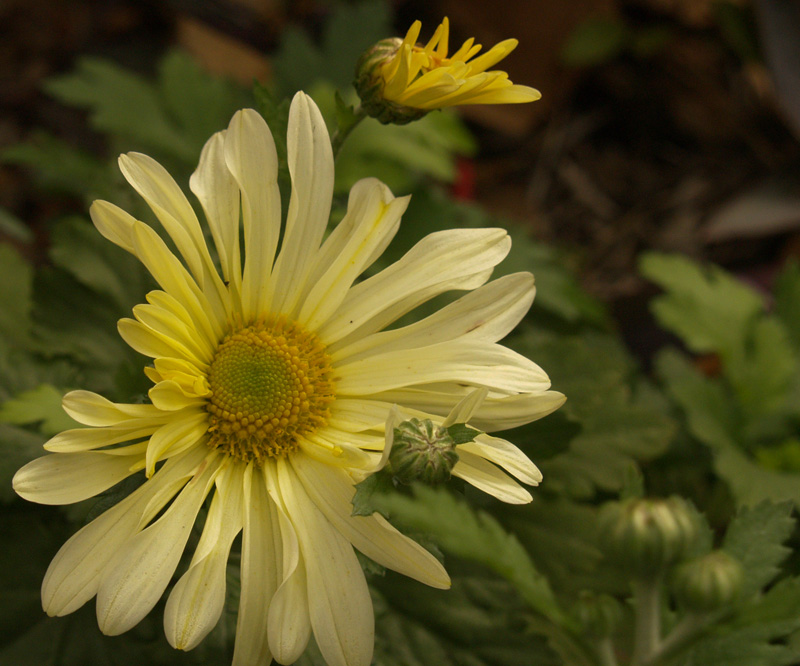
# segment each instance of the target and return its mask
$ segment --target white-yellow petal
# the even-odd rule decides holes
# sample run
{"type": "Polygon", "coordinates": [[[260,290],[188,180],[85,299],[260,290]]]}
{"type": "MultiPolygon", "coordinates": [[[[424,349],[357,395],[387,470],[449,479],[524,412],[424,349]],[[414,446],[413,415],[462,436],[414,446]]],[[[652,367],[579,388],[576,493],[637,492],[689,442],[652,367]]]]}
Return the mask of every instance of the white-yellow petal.
{"type": "MultiPolygon", "coordinates": [[[[471,279],[474,275],[484,275],[506,256],[510,248],[510,239],[503,229],[456,229],[431,234],[422,239],[402,258],[379,273],[352,287],[337,312],[319,329],[320,338],[329,344],[346,336],[372,319],[378,319],[377,331],[389,322],[379,315],[401,302],[409,309],[447,289],[478,287],[471,279]],[[414,297],[423,297],[422,302],[414,297]]],[[[401,316],[404,311],[395,311],[392,315],[401,316]]]]}
{"type": "Polygon", "coordinates": [[[190,179],[190,188],[202,205],[218,252],[223,275],[226,281],[233,283],[237,291],[241,288],[241,264],[239,240],[240,210],[240,195],[238,185],[226,165],[224,152],[225,132],[216,132],[207,142],[202,151],[198,166],[190,179]]]}
{"type": "Polygon", "coordinates": [[[311,634],[311,626],[309,612],[309,601],[306,580],[307,575],[295,529],[289,518],[280,487],[275,463],[271,462],[263,467],[266,487],[277,513],[282,547],[280,581],[269,608],[268,627],[268,640],[270,649],[276,661],[282,664],[292,664],[303,654],[311,634]]]}
{"type": "Polygon", "coordinates": [[[201,538],[189,569],[178,581],[169,596],[164,613],[164,626],[167,639],[173,647],[187,651],[193,649],[216,625],[222,613],[225,601],[227,560],[232,543],[242,528],[243,516],[243,480],[244,464],[228,464],[216,478],[217,491],[212,501],[201,538]]]}
{"type": "Polygon", "coordinates": [[[267,125],[262,116],[250,108],[235,113],[225,134],[224,153],[226,165],[240,188],[245,250],[241,294],[243,315],[246,320],[252,319],[267,311],[270,295],[270,275],[280,232],[281,216],[280,195],[277,183],[278,164],[274,141],[267,125]]]}
{"type": "Polygon", "coordinates": [[[419,544],[400,533],[378,514],[370,516],[352,516],[352,500],[355,490],[352,479],[343,471],[335,468],[327,468],[301,455],[295,455],[291,462],[307,493],[317,507],[337,530],[361,552],[376,562],[433,587],[445,589],[450,587],[450,579],[441,563],[419,544]]]}
{"type": "Polygon", "coordinates": [[[287,160],[292,183],[292,189],[280,253],[276,261],[273,273],[274,292],[271,310],[276,313],[294,313],[303,305],[300,301],[312,266],[312,260],[320,244],[330,216],[334,177],[333,156],[330,139],[323,117],[313,100],[301,91],[294,96],[289,112],[287,136],[287,160]]]}
{"type": "Polygon", "coordinates": [[[524,504],[532,501],[531,494],[499,468],[488,462],[483,457],[464,451],[459,451],[459,460],[451,471],[453,475],[463,479],[472,485],[504,502],[515,504],[524,504]]]}
{"type": "Polygon", "coordinates": [[[506,336],[519,322],[528,310],[534,298],[535,290],[533,276],[528,273],[517,273],[502,277],[472,291],[428,317],[404,327],[380,332],[357,340],[333,354],[333,361],[356,360],[375,354],[398,350],[412,350],[445,341],[465,338],[491,342],[496,342],[506,336]]]}
{"type": "Polygon", "coordinates": [[[170,460],[160,469],[152,482],[143,485],[76,533],[64,544],[53,559],[45,575],[42,586],[42,601],[44,610],[51,616],[62,616],[75,611],[96,594],[102,573],[108,563],[131,537],[139,530],[140,521],[149,507],[156,513],[178,492],[181,483],[191,476],[206,454],[202,451],[194,451],[170,460]]]}
{"type": "Polygon", "coordinates": [[[306,567],[310,618],[316,642],[329,666],[369,666],[372,658],[374,637],[374,617],[371,600],[362,569],[349,542],[334,528],[307,495],[301,483],[286,461],[280,458],[276,464],[281,495],[293,525],[296,529],[304,562],[306,567]]]}
{"type": "Polygon", "coordinates": [[[36,503],[58,505],[75,503],[89,498],[103,492],[136,471],[135,466],[141,459],[141,454],[114,456],[99,452],[82,452],[78,453],[54,453],[35,459],[18,470],[13,479],[14,490],[23,498],[36,503]]]}
{"type": "Polygon", "coordinates": [[[278,523],[277,510],[267,494],[263,469],[250,463],[245,470],[243,482],[244,489],[243,530],[241,561],[241,586],[233,660],[232,666],[250,666],[254,664],[268,664],[271,658],[268,639],[268,620],[271,603],[278,585],[278,579],[282,566],[282,550],[280,530],[278,523]]]}
{"type": "Polygon", "coordinates": [[[162,596],[179,562],[197,515],[218,471],[219,457],[209,456],[203,463],[163,515],[154,523],[129,540],[124,549],[118,551],[106,567],[97,594],[97,618],[100,629],[107,635],[118,635],[130,629],[148,614],[162,596]]]}

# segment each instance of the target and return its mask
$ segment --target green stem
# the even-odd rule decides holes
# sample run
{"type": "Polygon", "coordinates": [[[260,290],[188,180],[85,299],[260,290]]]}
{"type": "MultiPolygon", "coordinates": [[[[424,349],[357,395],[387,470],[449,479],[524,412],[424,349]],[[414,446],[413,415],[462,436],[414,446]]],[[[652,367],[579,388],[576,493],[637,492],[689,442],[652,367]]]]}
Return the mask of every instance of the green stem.
{"type": "Polygon", "coordinates": [[[611,639],[607,637],[597,642],[596,647],[598,661],[601,666],[618,666],[618,664],[611,639]]]}
{"type": "Polygon", "coordinates": [[[334,159],[336,158],[344,142],[352,131],[358,126],[363,119],[367,117],[367,113],[360,104],[353,110],[353,115],[346,124],[338,126],[331,140],[334,159]]]}
{"type": "Polygon", "coordinates": [[[659,666],[666,663],[689,646],[707,631],[709,627],[721,619],[725,615],[720,613],[712,614],[704,614],[690,613],[675,626],[660,645],[643,664],[643,666],[659,666]]]}
{"type": "Polygon", "coordinates": [[[651,656],[659,647],[661,636],[661,621],[660,576],[636,580],[632,583],[635,620],[634,648],[630,666],[642,666],[648,662],[651,656]]]}

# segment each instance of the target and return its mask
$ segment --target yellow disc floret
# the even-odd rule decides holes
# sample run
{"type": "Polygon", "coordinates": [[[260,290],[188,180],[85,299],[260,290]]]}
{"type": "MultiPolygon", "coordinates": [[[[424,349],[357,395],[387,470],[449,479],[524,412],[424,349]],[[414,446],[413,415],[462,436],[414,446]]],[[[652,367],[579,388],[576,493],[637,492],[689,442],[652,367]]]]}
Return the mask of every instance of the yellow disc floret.
{"type": "Polygon", "coordinates": [[[328,406],[333,399],[333,386],[330,379],[331,370],[329,358],[317,337],[283,318],[271,320],[260,320],[249,326],[237,327],[221,341],[209,369],[208,380],[211,393],[207,407],[209,414],[209,445],[245,462],[254,461],[260,465],[267,457],[282,457],[297,448],[299,439],[326,424],[329,415],[328,406]]]}

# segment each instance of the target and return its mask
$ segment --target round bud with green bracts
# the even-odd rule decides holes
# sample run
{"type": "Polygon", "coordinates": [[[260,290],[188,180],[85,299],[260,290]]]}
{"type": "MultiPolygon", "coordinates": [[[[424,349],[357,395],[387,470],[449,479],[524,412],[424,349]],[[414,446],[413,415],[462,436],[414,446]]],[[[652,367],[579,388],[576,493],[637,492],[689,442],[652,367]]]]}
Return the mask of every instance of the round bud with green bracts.
{"type": "Polygon", "coordinates": [[[685,501],[677,496],[666,499],[644,499],[638,498],[608,504],[601,510],[598,520],[600,546],[610,559],[640,578],[658,574],[686,557],[697,536],[697,525],[691,510],[685,501]]]}
{"type": "Polygon", "coordinates": [[[671,583],[672,590],[679,605],[688,610],[696,612],[710,612],[723,607],[735,600],[739,593],[743,577],[743,568],[739,562],[722,550],[717,550],[683,563],[675,570],[671,583]]]}
{"type": "Polygon", "coordinates": [[[389,100],[385,98],[384,93],[386,81],[383,75],[383,67],[396,56],[403,40],[395,37],[379,41],[363,53],[357,62],[354,85],[361,100],[363,110],[370,116],[375,118],[384,124],[392,124],[403,125],[418,119],[426,115],[427,110],[405,106],[389,100]]]}
{"type": "Polygon", "coordinates": [[[446,429],[436,425],[429,419],[412,418],[399,424],[394,430],[394,442],[386,469],[401,483],[420,481],[429,485],[441,483],[450,479],[452,467],[458,462],[458,455],[455,449],[455,442],[446,429]]]}
{"type": "Polygon", "coordinates": [[[614,632],[622,618],[622,609],[619,601],[608,594],[602,594],[584,590],[572,608],[571,613],[583,629],[586,635],[594,639],[602,639],[608,637],[614,632]]]}

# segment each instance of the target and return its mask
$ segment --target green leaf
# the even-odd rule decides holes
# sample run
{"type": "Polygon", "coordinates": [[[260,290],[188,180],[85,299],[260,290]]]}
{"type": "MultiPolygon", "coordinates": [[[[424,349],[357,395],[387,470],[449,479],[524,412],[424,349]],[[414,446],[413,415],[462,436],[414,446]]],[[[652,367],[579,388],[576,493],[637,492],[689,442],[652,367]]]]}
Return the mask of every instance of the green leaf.
{"type": "Polygon", "coordinates": [[[18,253],[12,246],[3,243],[0,247],[0,337],[12,346],[19,348],[26,348],[30,346],[29,331],[32,305],[31,301],[32,287],[32,268],[18,253]]]}
{"type": "Polygon", "coordinates": [[[75,72],[48,80],[44,86],[47,91],[63,103],[90,110],[90,121],[93,128],[133,142],[142,148],[154,148],[188,163],[194,163],[199,155],[200,146],[183,133],[167,112],[155,84],[109,61],[84,56],[79,62],[75,72]]]}
{"type": "Polygon", "coordinates": [[[38,429],[43,435],[52,436],[67,429],[79,427],[79,424],[66,414],[61,406],[63,393],[51,385],[43,384],[36,389],[24,392],[12,399],[0,404],[0,422],[16,425],[25,425],[38,424],[38,429]]]}
{"type": "Polygon", "coordinates": [[[93,292],[110,298],[120,313],[128,313],[134,305],[142,301],[147,290],[154,285],[147,272],[133,256],[103,238],[91,224],[79,217],[73,217],[63,220],[53,228],[49,255],[54,265],[65,270],[81,284],[93,292]]]}
{"type": "Polygon", "coordinates": [[[780,572],[780,565],[792,551],[784,544],[792,533],[795,522],[791,516],[792,504],[787,502],[776,504],[766,501],[752,507],[745,507],[739,510],[727,530],[723,544],[723,548],[742,563],[745,575],[742,587],[741,596],[745,598],[759,591],[773,580],[780,572]]]}
{"type": "Polygon", "coordinates": [[[469,427],[465,424],[454,424],[446,429],[448,433],[453,439],[456,445],[471,442],[479,435],[481,434],[481,431],[469,427]]]}
{"type": "Polygon", "coordinates": [[[628,29],[621,19],[614,17],[600,17],[587,19],[576,27],[569,36],[562,50],[561,56],[563,61],[568,65],[577,67],[598,65],[613,59],[622,52],[630,38],[628,29]]]}
{"type": "Polygon", "coordinates": [[[599,489],[618,493],[625,482],[631,462],[652,459],[666,450],[675,431],[675,425],[652,392],[636,386],[635,367],[620,342],[613,336],[597,332],[585,332],[581,335],[562,335],[524,327],[508,342],[512,348],[546,368],[555,388],[569,397],[559,412],[581,428],[570,440],[568,449],[541,461],[535,453],[540,441],[547,438],[549,417],[541,422],[505,433],[505,437],[525,448],[524,442],[530,442],[530,454],[542,470],[547,489],[552,492],[565,492],[575,497],[590,497],[599,489]]]}
{"type": "MultiPolygon", "coordinates": [[[[337,157],[334,192],[345,193],[361,178],[372,176],[384,181],[392,190],[399,193],[410,190],[425,177],[452,183],[456,175],[454,155],[470,155],[474,150],[474,141],[455,114],[448,112],[430,113],[418,121],[403,126],[393,125],[383,125],[373,118],[367,118],[355,128],[344,143],[337,157]]],[[[313,96],[327,118],[332,118],[336,113],[330,100],[333,92],[318,85],[313,91],[313,96]]]]}
{"type": "Polygon", "coordinates": [[[355,4],[338,3],[324,27],[321,46],[316,46],[305,32],[291,25],[283,31],[280,47],[272,60],[277,86],[283,96],[290,96],[298,90],[309,90],[320,81],[325,81],[340,89],[348,87],[354,79],[355,64],[362,52],[376,42],[392,34],[388,5],[383,2],[362,2],[355,4]]]}
{"type": "Polygon", "coordinates": [[[431,534],[445,551],[456,556],[483,564],[509,581],[534,610],[560,625],[568,625],[568,620],[561,610],[547,581],[536,569],[525,550],[514,536],[506,532],[497,521],[485,512],[475,512],[466,503],[456,500],[449,492],[417,485],[413,487],[414,499],[396,493],[378,498],[378,505],[401,524],[416,530],[431,534]]]}
{"type": "Polygon", "coordinates": [[[173,50],[167,54],[159,64],[158,91],[166,112],[193,146],[200,147],[216,132],[226,128],[234,112],[246,104],[247,98],[243,90],[230,81],[208,73],[187,53],[177,50],[173,50]]]}
{"type": "Polygon", "coordinates": [[[755,504],[765,499],[776,501],[792,500],[800,506],[800,475],[779,472],[760,467],[744,453],[736,437],[742,432],[741,413],[720,381],[706,378],[693,368],[682,355],[673,350],[664,350],[656,359],[657,373],[664,383],[668,392],[685,414],[689,431],[697,439],[711,448],[714,455],[714,466],[717,473],[728,483],[737,502],[742,505],[755,504]]]}
{"type": "MultiPolygon", "coordinates": [[[[451,561],[448,566],[452,577],[452,588],[445,591],[433,589],[391,573],[384,578],[373,581],[373,600],[376,616],[375,654],[373,662],[376,666],[510,666],[534,663],[538,666],[558,666],[563,663],[543,641],[526,626],[526,609],[507,582],[476,571],[464,564],[451,561]]],[[[321,666],[324,662],[309,662],[321,666]]]]}
{"type": "Polygon", "coordinates": [[[31,168],[43,188],[79,197],[86,201],[98,198],[109,198],[114,188],[114,180],[107,164],[91,154],[72,146],[66,142],[42,132],[35,132],[28,141],[4,149],[0,155],[0,160],[9,163],[21,165],[31,168]]]}
{"type": "Polygon", "coordinates": [[[7,235],[11,239],[24,243],[30,243],[33,239],[33,234],[29,227],[8,210],[0,206],[0,233],[7,235]]]}
{"type": "Polygon", "coordinates": [[[663,288],[666,293],[654,299],[651,306],[654,314],[661,325],[681,338],[692,351],[699,353],[719,352],[727,360],[740,353],[745,347],[750,327],[755,319],[764,309],[762,299],[757,293],[716,266],[701,266],[682,255],[670,255],[650,252],[644,254],[640,260],[640,269],[643,275],[663,288]]]}
{"type": "Polygon", "coordinates": [[[774,305],[775,313],[783,323],[795,349],[800,351],[800,262],[791,259],[785,266],[776,279],[774,287],[774,305]]]}
{"type": "Polygon", "coordinates": [[[394,491],[391,475],[381,471],[372,474],[365,479],[354,486],[356,491],[352,500],[353,508],[351,516],[369,516],[380,510],[378,502],[378,498],[383,495],[394,491]]]}

